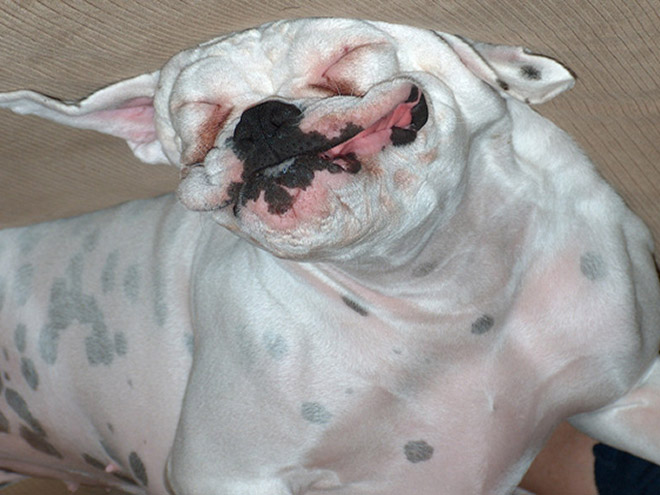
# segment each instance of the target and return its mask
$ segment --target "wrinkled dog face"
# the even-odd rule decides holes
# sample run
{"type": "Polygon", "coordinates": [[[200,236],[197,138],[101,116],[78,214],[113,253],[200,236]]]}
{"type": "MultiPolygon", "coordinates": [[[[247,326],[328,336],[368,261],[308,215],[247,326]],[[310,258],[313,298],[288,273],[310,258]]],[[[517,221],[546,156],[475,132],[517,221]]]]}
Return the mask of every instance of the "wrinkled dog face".
{"type": "Polygon", "coordinates": [[[422,70],[390,35],[362,21],[319,21],[276,23],[261,31],[251,30],[205,45],[193,61],[186,52],[171,62],[178,77],[157,96],[156,109],[170,111],[174,148],[169,152],[182,159],[184,177],[178,192],[183,203],[192,209],[211,210],[218,223],[237,230],[278,255],[297,258],[354,256],[378,243],[385,236],[390,238],[409,234],[452,197],[464,158],[459,151],[466,133],[460,129],[452,94],[442,81],[422,70]],[[443,181],[434,180],[439,173],[444,175],[443,181]]]}
{"type": "Polygon", "coordinates": [[[474,42],[452,35],[412,27],[345,19],[303,19],[281,21],[214,40],[176,55],[162,70],[128,79],[99,90],[77,104],[68,104],[27,90],[0,94],[0,105],[21,113],[31,113],[73,126],[99,130],[125,139],[138,158],[151,163],[171,163],[181,168],[180,200],[190,209],[209,212],[217,222],[279,256],[307,260],[355,260],[396,265],[413,258],[425,239],[453,214],[464,192],[466,169],[472,161],[507,164],[511,160],[505,145],[494,146],[489,139],[510,135],[506,97],[530,103],[544,102],[574,84],[572,74],[557,61],[518,48],[474,42]]]}

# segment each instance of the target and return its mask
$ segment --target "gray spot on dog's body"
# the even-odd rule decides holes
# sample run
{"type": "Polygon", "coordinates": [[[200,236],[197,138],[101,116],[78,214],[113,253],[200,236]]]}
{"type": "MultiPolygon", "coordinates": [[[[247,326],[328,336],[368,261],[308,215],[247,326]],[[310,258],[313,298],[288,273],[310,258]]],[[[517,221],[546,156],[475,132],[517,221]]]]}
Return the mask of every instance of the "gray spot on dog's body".
{"type": "Polygon", "coordinates": [[[426,276],[433,272],[433,270],[437,267],[438,263],[433,261],[428,261],[420,264],[413,269],[411,273],[413,277],[417,278],[426,276]]]}
{"type": "Polygon", "coordinates": [[[542,80],[542,75],[540,69],[531,65],[524,65],[520,67],[520,72],[523,78],[530,80],[542,80]]]}
{"type": "Polygon", "coordinates": [[[18,324],[15,330],[14,335],[14,340],[17,350],[22,353],[26,351],[26,337],[27,329],[24,324],[18,324]]]}
{"type": "Polygon", "coordinates": [[[85,343],[87,358],[90,365],[100,365],[98,364],[110,365],[113,361],[115,350],[115,343],[104,323],[100,322],[92,326],[92,333],[85,338],[85,343]]]}
{"type": "Polygon", "coordinates": [[[118,250],[114,250],[107,256],[106,261],[102,270],[101,277],[101,284],[103,293],[106,294],[110,292],[114,289],[115,283],[115,275],[119,259],[119,254],[118,250]]]}
{"type": "Polygon", "coordinates": [[[236,357],[236,364],[242,369],[248,372],[251,372],[257,359],[257,354],[258,348],[252,337],[252,334],[247,330],[247,326],[242,326],[235,335],[235,344],[237,350],[236,357]]]}
{"type": "Polygon", "coordinates": [[[329,422],[332,416],[330,412],[321,404],[317,402],[304,402],[301,407],[301,414],[303,418],[311,423],[318,424],[325,424],[329,422]]]}
{"type": "Polygon", "coordinates": [[[72,297],[67,289],[67,285],[65,279],[56,279],[51,286],[48,317],[50,325],[55,329],[62,330],[69,326],[74,319],[78,309],[78,303],[77,298],[72,297]]]}
{"type": "Polygon", "coordinates": [[[288,352],[288,345],[285,338],[282,335],[269,331],[263,334],[263,341],[267,351],[271,357],[278,361],[284,358],[288,352]]]}
{"type": "Polygon", "coordinates": [[[39,383],[39,378],[38,373],[34,364],[32,360],[26,357],[22,357],[21,362],[21,371],[24,378],[26,382],[31,389],[36,391],[38,387],[39,383]]]}
{"type": "Polygon", "coordinates": [[[96,469],[103,471],[105,471],[105,467],[106,467],[104,463],[90,455],[83,452],[82,456],[83,460],[89,465],[96,469]]]}
{"type": "Polygon", "coordinates": [[[128,351],[128,343],[125,334],[122,332],[116,332],[114,339],[114,343],[115,351],[118,356],[125,356],[128,351]]]}
{"type": "Polygon", "coordinates": [[[76,320],[83,325],[91,326],[91,332],[85,339],[86,354],[88,361],[91,365],[111,365],[115,350],[115,343],[106,326],[103,314],[98,305],[97,301],[93,296],[82,293],[82,282],[83,260],[80,253],[72,257],[66,272],[67,278],[56,278],[51,287],[47,322],[40,332],[39,341],[39,351],[42,358],[47,364],[54,364],[57,358],[57,352],[61,333],[65,330],[76,320]]]}
{"type": "Polygon", "coordinates": [[[342,296],[342,301],[350,308],[362,316],[368,316],[368,311],[360,305],[351,299],[345,296],[342,296]]]}
{"type": "Polygon", "coordinates": [[[164,326],[168,314],[168,310],[165,298],[166,291],[164,279],[160,269],[156,268],[153,275],[154,291],[153,290],[154,302],[154,313],[156,322],[159,327],[164,326]]]}
{"type": "Polygon", "coordinates": [[[122,481],[131,485],[137,485],[137,482],[127,475],[123,473],[119,472],[112,472],[113,476],[122,481]]]}
{"type": "Polygon", "coordinates": [[[140,280],[138,266],[136,265],[132,265],[127,268],[124,276],[123,283],[124,293],[131,302],[135,302],[138,298],[139,294],[139,284],[140,280]]]}
{"type": "Polygon", "coordinates": [[[434,451],[433,447],[429,445],[426,441],[422,440],[416,441],[411,441],[407,443],[404,447],[404,452],[407,459],[412,463],[416,463],[430,460],[432,458],[434,451]]]}
{"type": "Polygon", "coordinates": [[[500,79],[495,80],[500,87],[500,88],[505,91],[509,91],[510,87],[508,83],[500,79]]]}
{"type": "Polygon", "coordinates": [[[148,486],[148,479],[146,470],[144,465],[142,461],[136,452],[131,452],[129,456],[129,464],[134,475],[137,480],[144,486],[148,486]]]}
{"type": "Polygon", "coordinates": [[[0,433],[9,433],[10,431],[10,427],[9,422],[5,415],[0,411],[0,433]]]}
{"type": "Polygon", "coordinates": [[[47,441],[45,436],[27,428],[23,425],[21,425],[19,431],[20,436],[34,449],[45,454],[61,459],[63,456],[58,452],[56,448],[47,441]]]}
{"type": "Polygon", "coordinates": [[[472,323],[471,329],[471,333],[478,335],[482,335],[488,331],[492,328],[494,324],[494,320],[491,316],[487,315],[482,315],[484,316],[479,317],[476,321],[472,323]]]}
{"type": "Polygon", "coordinates": [[[34,274],[34,268],[32,264],[24,264],[17,270],[14,282],[14,292],[16,299],[17,306],[23,306],[27,302],[32,290],[32,282],[34,274]]]}
{"type": "Polygon", "coordinates": [[[83,268],[84,261],[82,253],[77,253],[71,258],[68,266],[66,271],[68,276],[71,283],[71,289],[76,292],[82,292],[82,278],[83,268]]]}
{"type": "Polygon", "coordinates": [[[580,263],[580,269],[583,275],[588,279],[592,281],[596,281],[605,277],[607,273],[607,268],[601,255],[593,252],[588,252],[581,256],[580,263]]]}
{"type": "Polygon", "coordinates": [[[41,238],[41,234],[34,229],[26,228],[19,234],[18,241],[20,250],[23,255],[29,255],[33,249],[34,249],[41,238]]]}
{"type": "Polygon", "coordinates": [[[107,423],[107,427],[110,432],[114,434],[114,427],[111,423],[107,423]]]}
{"type": "Polygon", "coordinates": [[[38,435],[45,436],[45,431],[37,419],[33,417],[24,398],[17,392],[9,387],[5,391],[5,398],[9,407],[38,435]]]}
{"type": "Polygon", "coordinates": [[[185,342],[184,340],[184,344],[189,354],[192,355],[194,354],[194,335],[191,333],[189,333],[184,336],[185,342]]]}
{"type": "Polygon", "coordinates": [[[95,250],[98,244],[99,239],[100,235],[100,230],[96,229],[85,236],[83,243],[83,249],[87,252],[91,252],[95,250]]]}
{"type": "Polygon", "coordinates": [[[50,296],[50,301],[48,315],[49,317],[47,322],[40,332],[38,345],[40,354],[43,360],[48,364],[54,364],[57,357],[57,349],[61,331],[67,328],[73,319],[72,314],[74,310],[74,301],[69,300],[66,284],[63,279],[56,279],[51,287],[50,296]]]}
{"type": "Polygon", "coordinates": [[[4,304],[5,296],[5,281],[3,277],[0,277],[0,310],[1,312],[4,304]]]}
{"type": "Polygon", "coordinates": [[[70,227],[72,235],[78,237],[89,234],[94,224],[98,214],[93,214],[91,215],[86,215],[78,218],[72,223],[67,222],[67,220],[64,220],[70,227]]]}

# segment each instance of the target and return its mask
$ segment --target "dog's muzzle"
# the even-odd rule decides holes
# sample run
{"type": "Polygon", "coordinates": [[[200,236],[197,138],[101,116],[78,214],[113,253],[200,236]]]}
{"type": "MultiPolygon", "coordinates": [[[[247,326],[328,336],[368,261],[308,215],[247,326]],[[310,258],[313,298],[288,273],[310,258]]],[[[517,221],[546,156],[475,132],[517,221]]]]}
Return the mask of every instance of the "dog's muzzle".
{"type": "Polygon", "coordinates": [[[365,147],[360,144],[368,141],[371,149],[376,141],[381,149],[387,145],[400,146],[413,142],[418,132],[428,120],[428,111],[426,99],[417,86],[413,86],[407,99],[366,129],[348,121],[337,137],[329,138],[318,132],[302,132],[299,127],[304,113],[295,105],[277,100],[266,101],[244,111],[235,129],[231,142],[233,150],[244,165],[240,183],[233,183],[230,189],[231,200],[237,208],[250,200],[256,200],[264,190],[266,201],[273,207],[273,213],[283,213],[290,207],[289,196],[284,188],[299,188],[304,190],[312,181],[315,171],[326,170],[331,173],[349,172],[354,175],[361,170],[360,156],[365,147]]]}

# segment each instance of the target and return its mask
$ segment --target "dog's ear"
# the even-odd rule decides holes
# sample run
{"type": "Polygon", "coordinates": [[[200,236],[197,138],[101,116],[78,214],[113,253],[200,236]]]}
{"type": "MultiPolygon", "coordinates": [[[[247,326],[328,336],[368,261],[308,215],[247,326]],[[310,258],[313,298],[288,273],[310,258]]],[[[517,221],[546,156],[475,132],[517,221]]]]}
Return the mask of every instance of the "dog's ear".
{"type": "Polygon", "coordinates": [[[499,91],[527,103],[542,103],[549,100],[557,95],[573,86],[576,78],[573,72],[565,66],[553,58],[533,53],[521,47],[501,45],[496,45],[474,41],[454,35],[439,33],[439,36],[447,42],[457,54],[468,69],[485,82],[499,91]]]}
{"type": "Polygon", "coordinates": [[[95,92],[79,102],[68,103],[31,91],[24,90],[0,94],[0,107],[6,107],[20,114],[32,114],[70,126],[86,129],[91,129],[125,139],[135,155],[146,163],[169,163],[157,138],[154,117],[153,97],[158,83],[159,72],[145,74],[110,85],[95,92]]]}

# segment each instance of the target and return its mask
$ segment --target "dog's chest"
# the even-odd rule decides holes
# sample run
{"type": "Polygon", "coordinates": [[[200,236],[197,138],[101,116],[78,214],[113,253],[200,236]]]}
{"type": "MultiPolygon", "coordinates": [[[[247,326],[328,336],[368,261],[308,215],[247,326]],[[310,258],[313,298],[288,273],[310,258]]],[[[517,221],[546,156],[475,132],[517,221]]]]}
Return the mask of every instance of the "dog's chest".
{"type": "MultiPolygon", "coordinates": [[[[604,365],[588,336],[571,332],[571,326],[546,326],[531,333],[528,319],[545,317],[544,298],[536,275],[516,285],[519,289],[482,307],[476,304],[460,313],[406,318],[404,309],[379,306],[357,292],[309,281],[259,250],[236,250],[219,256],[207,249],[193,294],[195,320],[201,331],[196,333],[195,364],[187,393],[190,410],[183,415],[186,425],[214,424],[199,437],[192,426],[182,435],[191,443],[187,455],[212,447],[217,468],[228,481],[238,472],[245,478],[254,478],[256,466],[277,471],[277,463],[296,459],[301,467],[335,474],[323,480],[330,484],[336,474],[343,483],[384,477],[403,491],[407,482],[421,487],[434,478],[470,480],[469,472],[481,470],[485,477],[516,476],[516,461],[530,457],[560,415],[580,408],[579,400],[604,400],[590,385],[604,365]],[[567,375],[561,348],[577,346],[583,357],[567,375]],[[541,371],[534,364],[540,357],[547,366],[541,371]],[[566,410],[550,407],[554,401],[563,403],[566,410]],[[198,404],[204,404],[208,412],[200,411],[198,404]]],[[[593,272],[575,263],[567,266],[576,288],[593,298],[593,272]]],[[[586,312],[583,301],[565,304],[575,313],[586,312]]]]}
{"type": "MultiPolygon", "coordinates": [[[[502,329],[496,314],[470,313],[450,318],[447,322],[394,320],[395,309],[384,310],[353,293],[333,287],[319,287],[281,269],[279,263],[260,263],[260,253],[223,253],[229,260],[201,263],[206,269],[193,290],[196,319],[204,333],[196,333],[195,363],[187,394],[188,403],[196,405],[184,412],[184,424],[205,424],[209,419],[215,426],[199,435],[192,426],[182,436],[190,442],[187,457],[203,448],[213,448],[215,466],[227,481],[240,472],[246,480],[257,467],[267,472],[273,464],[294,460],[307,469],[333,473],[322,482],[332,484],[335,474],[342,484],[383,477],[395,484],[414,477],[421,484],[443,470],[478,468],[479,455],[468,459],[467,451],[500,428],[510,430],[517,420],[517,427],[533,429],[523,419],[530,402],[511,405],[505,395],[534,385],[521,383],[515,370],[502,365],[494,353],[501,348],[502,329]],[[229,276],[228,266],[254,267],[250,277],[229,276]],[[225,298],[208,289],[222,279],[225,298]],[[202,315],[201,307],[215,309],[202,315]],[[208,412],[200,411],[198,404],[204,404],[208,412]],[[466,411],[457,417],[456,410],[466,411]]],[[[520,445],[510,440],[501,458],[518,456],[520,445]]]]}

